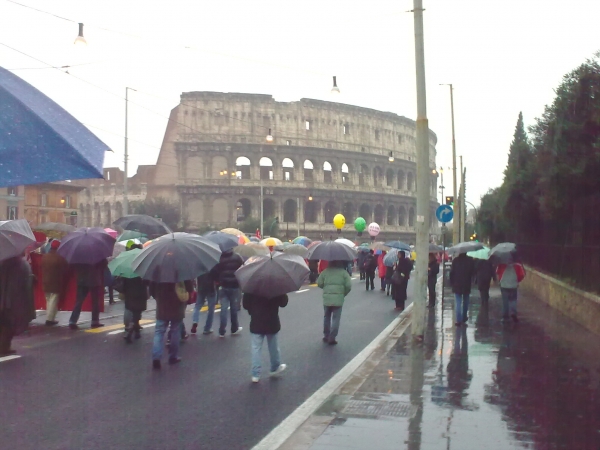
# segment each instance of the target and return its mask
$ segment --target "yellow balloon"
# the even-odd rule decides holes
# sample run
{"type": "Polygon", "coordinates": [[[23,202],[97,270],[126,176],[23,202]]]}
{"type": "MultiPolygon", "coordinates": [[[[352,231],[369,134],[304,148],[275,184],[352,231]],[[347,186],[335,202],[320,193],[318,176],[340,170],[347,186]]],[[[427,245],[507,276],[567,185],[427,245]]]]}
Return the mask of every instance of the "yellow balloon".
{"type": "Polygon", "coordinates": [[[346,221],[344,216],[342,214],[338,214],[334,216],[333,223],[336,229],[340,230],[341,229],[344,227],[346,221]]]}

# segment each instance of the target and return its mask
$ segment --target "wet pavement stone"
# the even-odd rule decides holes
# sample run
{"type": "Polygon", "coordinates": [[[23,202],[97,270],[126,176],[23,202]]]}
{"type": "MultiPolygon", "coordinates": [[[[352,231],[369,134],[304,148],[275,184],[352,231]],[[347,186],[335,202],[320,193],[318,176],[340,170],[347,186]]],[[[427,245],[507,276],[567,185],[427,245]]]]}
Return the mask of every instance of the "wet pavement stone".
{"type": "Polygon", "coordinates": [[[428,312],[425,341],[421,344],[412,344],[409,330],[399,338],[353,394],[332,396],[315,415],[334,417],[322,434],[312,443],[311,450],[363,449],[383,450],[392,449],[539,449],[600,450],[600,348],[598,337],[539,300],[519,293],[519,323],[501,321],[501,300],[499,288],[491,288],[489,304],[482,305],[477,290],[473,290],[467,328],[453,326],[453,294],[447,289],[444,294],[444,301],[428,312]]]}

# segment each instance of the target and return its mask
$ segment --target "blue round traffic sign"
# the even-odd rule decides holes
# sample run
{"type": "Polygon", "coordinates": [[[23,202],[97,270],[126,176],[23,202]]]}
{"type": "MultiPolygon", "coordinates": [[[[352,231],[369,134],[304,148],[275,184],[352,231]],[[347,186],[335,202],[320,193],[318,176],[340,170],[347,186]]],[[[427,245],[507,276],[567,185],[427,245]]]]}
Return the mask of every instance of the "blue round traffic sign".
{"type": "Polygon", "coordinates": [[[447,205],[440,205],[436,210],[436,217],[440,222],[445,223],[450,222],[453,218],[454,212],[453,214],[453,209],[451,206],[447,205]]]}

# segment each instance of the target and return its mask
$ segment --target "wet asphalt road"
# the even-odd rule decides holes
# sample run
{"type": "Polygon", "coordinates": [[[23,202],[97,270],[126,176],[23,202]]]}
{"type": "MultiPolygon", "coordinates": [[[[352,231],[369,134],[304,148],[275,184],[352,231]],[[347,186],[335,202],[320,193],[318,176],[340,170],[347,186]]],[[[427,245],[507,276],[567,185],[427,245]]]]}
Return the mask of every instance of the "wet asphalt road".
{"type": "MultiPolygon", "coordinates": [[[[144,329],[142,339],[130,345],[125,344],[120,334],[73,332],[65,328],[52,330],[52,336],[38,335],[15,339],[14,346],[23,357],[0,363],[0,448],[43,449],[249,449],[283,420],[376,337],[397,315],[393,301],[379,290],[366,292],[363,284],[354,279],[353,288],[344,306],[337,346],[327,346],[322,341],[322,309],[321,290],[312,286],[305,292],[291,294],[289,305],[281,311],[280,346],[283,360],[289,368],[280,379],[270,379],[264,376],[256,386],[250,382],[250,354],[249,317],[244,310],[241,314],[242,335],[219,339],[217,334],[192,336],[181,348],[182,363],[176,367],[165,364],[160,372],[151,370],[151,351],[153,328],[144,329]]],[[[266,343],[263,352],[263,374],[268,368],[266,343]]],[[[192,314],[188,312],[185,322],[189,329],[192,314]]]]}

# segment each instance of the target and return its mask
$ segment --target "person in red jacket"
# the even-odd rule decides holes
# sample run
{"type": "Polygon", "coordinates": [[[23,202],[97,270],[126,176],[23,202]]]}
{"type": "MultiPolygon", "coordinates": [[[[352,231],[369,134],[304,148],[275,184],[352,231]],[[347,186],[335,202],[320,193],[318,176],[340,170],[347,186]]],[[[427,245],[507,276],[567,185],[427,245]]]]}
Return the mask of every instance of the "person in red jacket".
{"type": "Polygon", "coordinates": [[[380,279],[381,285],[381,291],[385,291],[386,289],[386,267],[383,262],[384,257],[386,256],[386,252],[382,251],[380,255],[377,255],[377,259],[378,275],[380,279]]]}
{"type": "Polygon", "coordinates": [[[318,272],[319,274],[325,270],[328,267],[329,263],[329,262],[324,260],[320,260],[319,263],[318,268],[318,272]]]}
{"type": "Polygon", "coordinates": [[[503,303],[503,321],[507,321],[510,317],[516,322],[518,322],[517,311],[517,292],[519,283],[525,278],[525,270],[522,264],[518,263],[504,264],[498,265],[497,271],[497,275],[500,285],[503,303]]]}

